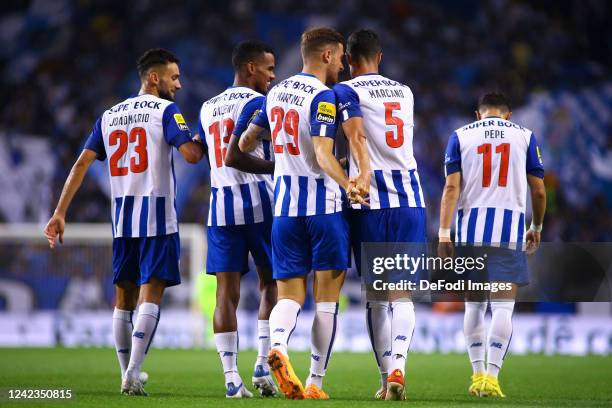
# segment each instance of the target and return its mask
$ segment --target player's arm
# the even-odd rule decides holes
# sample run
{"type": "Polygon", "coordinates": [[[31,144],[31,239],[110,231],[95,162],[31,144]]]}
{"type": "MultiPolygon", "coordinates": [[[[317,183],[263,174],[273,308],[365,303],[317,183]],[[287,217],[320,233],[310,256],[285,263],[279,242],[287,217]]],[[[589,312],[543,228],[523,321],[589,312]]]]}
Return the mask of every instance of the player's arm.
{"type": "Polygon", "coordinates": [[[350,182],[344,170],[333,152],[334,140],[328,137],[318,136],[312,136],[315,154],[318,163],[322,170],[338,183],[341,187],[345,189],[350,200],[356,203],[365,205],[369,205],[366,198],[361,195],[353,182],[350,182]]]}
{"type": "Polygon", "coordinates": [[[251,155],[246,151],[251,151],[261,142],[257,140],[257,136],[261,134],[267,121],[267,117],[257,119],[260,114],[266,115],[264,97],[256,97],[245,105],[238,120],[231,136],[225,159],[225,165],[246,172],[258,174],[273,174],[274,170],[274,162],[266,160],[251,155]],[[253,143],[247,141],[243,151],[239,145],[246,137],[257,142],[253,143]],[[263,126],[251,123],[255,121],[263,126]],[[251,130],[250,132],[246,131],[247,128],[251,130]]]}
{"type": "Polygon", "coordinates": [[[260,98],[256,98],[254,103],[260,104],[259,108],[254,110],[252,114],[248,116],[248,111],[252,108],[247,104],[242,112],[236,127],[238,128],[242,126],[247,130],[241,129],[240,133],[234,129],[234,134],[241,135],[239,139],[239,148],[243,153],[248,153],[254,150],[262,140],[264,135],[264,130],[270,130],[266,109],[267,100],[264,96],[260,98]]]}
{"type": "Polygon", "coordinates": [[[59,238],[59,242],[63,244],[63,237],[65,225],[65,219],[68,208],[76,193],[79,189],[86,173],[91,165],[98,157],[96,152],[86,148],[82,152],[72,168],[69,175],[66,180],[57,206],[52,216],[45,227],[44,232],[51,248],[55,248],[56,239],[59,238]]]}
{"type": "Polygon", "coordinates": [[[192,139],[190,131],[183,117],[175,103],[171,103],[164,110],[162,121],[164,138],[169,145],[174,146],[188,163],[194,164],[200,161],[204,155],[205,150],[201,142],[192,139]]]}
{"type": "Polygon", "coordinates": [[[461,158],[459,140],[457,134],[453,133],[450,138],[446,148],[444,165],[446,178],[440,205],[440,219],[438,236],[439,240],[438,251],[438,255],[442,257],[448,257],[452,255],[453,251],[452,243],[450,237],[451,226],[454,214],[460,194],[461,172],[461,158]]]}
{"type": "Polygon", "coordinates": [[[370,161],[368,152],[366,135],[363,120],[363,114],[361,110],[359,98],[354,89],[345,84],[339,83],[334,86],[334,92],[339,110],[339,115],[342,121],[342,128],[349,144],[349,148],[351,153],[355,159],[359,171],[358,175],[354,179],[357,188],[363,196],[369,194],[371,174],[370,161]]]}
{"type": "Polygon", "coordinates": [[[191,140],[180,145],[178,149],[180,153],[183,157],[188,163],[195,164],[199,162],[205,154],[205,148],[202,143],[196,140],[191,140]]]}
{"type": "Polygon", "coordinates": [[[239,143],[240,137],[235,134],[232,134],[225,159],[225,165],[245,172],[257,174],[274,174],[275,162],[273,161],[265,160],[251,155],[241,150],[239,143]]]}
{"type": "Polygon", "coordinates": [[[535,139],[535,136],[531,135],[530,142],[527,153],[527,160],[526,164],[527,176],[527,180],[530,190],[532,205],[532,220],[531,225],[526,235],[527,248],[526,249],[527,253],[533,253],[539,247],[541,239],[541,234],[546,206],[546,192],[544,182],[544,172],[543,163],[540,154],[539,148],[535,139]]]}
{"type": "Polygon", "coordinates": [[[359,173],[355,179],[354,178],[356,186],[362,196],[369,194],[371,175],[370,160],[369,156],[365,131],[363,124],[363,119],[360,117],[353,117],[342,123],[343,129],[349,143],[350,152],[356,160],[359,173]]]}

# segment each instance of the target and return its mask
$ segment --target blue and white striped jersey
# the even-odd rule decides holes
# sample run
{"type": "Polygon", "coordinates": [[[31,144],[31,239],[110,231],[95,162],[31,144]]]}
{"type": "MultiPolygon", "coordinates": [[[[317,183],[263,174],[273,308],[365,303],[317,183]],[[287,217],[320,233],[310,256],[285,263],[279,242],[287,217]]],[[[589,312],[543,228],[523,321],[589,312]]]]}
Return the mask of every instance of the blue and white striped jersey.
{"type": "Polygon", "coordinates": [[[461,193],[459,198],[456,228],[456,242],[461,243],[508,247],[522,249],[525,238],[525,217],[527,193],[527,174],[543,178],[544,170],[538,145],[532,131],[512,122],[496,117],[488,117],[459,128],[450,136],[445,155],[445,171],[447,175],[461,171],[461,193]]]}
{"type": "Polygon", "coordinates": [[[126,100],[105,111],[97,121],[84,147],[97,153],[98,160],[104,160],[109,157],[108,164],[112,201],[112,221],[114,237],[148,237],[170,234],[178,231],[178,224],[175,206],[176,188],[172,152],[172,146],[177,148],[184,143],[191,141],[190,131],[175,103],[149,94],[143,94],[126,100]]]}
{"type": "MultiPolygon", "coordinates": [[[[353,117],[362,117],[367,139],[368,150],[373,174],[371,179],[369,207],[358,204],[352,204],[352,208],[377,209],[404,207],[426,207],[417,169],[417,163],[413,154],[414,102],[413,95],[409,87],[378,74],[366,74],[338,84],[334,88],[342,121],[346,121],[353,117]]],[[[357,176],[358,170],[354,157],[349,156],[349,176],[357,176]]]]}
{"type": "Polygon", "coordinates": [[[254,120],[254,124],[271,130],[272,142],[276,164],[274,178],[274,216],[308,216],[334,213],[342,211],[342,188],[319,167],[315,154],[312,136],[335,137],[337,125],[336,120],[336,100],[333,91],[311,74],[300,73],[282,81],[271,89],[266,97],[260,113],[254,120]]]}
{"type": "MultiPolygon", "coordinates": [[[[247,173],[225,166],[224,161],[232,133],[241,136],[251,121],[261,108],[264,96],[248,87],[229,87],[220,94],[203,103],[198,124],[202,140],[207,144],[210,165],[211,189],[209,212],[207,226],[216,226],[240,225],[258,223],[272,218],[272,176],[262,175],[247,173]]],[[[251,154],[263,159],[272,160],[270,141],[264,140],[251,154]]]]}

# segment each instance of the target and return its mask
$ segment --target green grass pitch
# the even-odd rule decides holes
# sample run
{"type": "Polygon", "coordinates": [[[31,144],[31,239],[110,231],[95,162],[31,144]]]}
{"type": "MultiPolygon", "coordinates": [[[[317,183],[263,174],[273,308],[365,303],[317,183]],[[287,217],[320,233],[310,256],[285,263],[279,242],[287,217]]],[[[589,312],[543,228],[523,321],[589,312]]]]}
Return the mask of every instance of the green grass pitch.
{"type": "MultiPolygon", "coordinates": [[[[112,349],[0,349],[0,388],[5,396],[8,388],[71,389],[76,396],[75,400],[61,403],[48,401],[24,401],[11,404],[7,399],[0,400],[0,406],[135,407],[203,407],[230,406],[251,407],[302,406],[306,405],[362,407],[385,404],[372,398],[379,385],[379,376],[372,354],[338,353],[333,354],[325,381],[325,388],[333,399],[329,401],[286,401],[281,398],[269,399],[255,398],[251,400],[225,400],[223,380],[217,355],[213,351],[152,349],[143,369],[151,375],[147,387],[150,397],[127,397],[119,394],[120,382],[116,357],[112,349]]],[[[407,406],[415,407],[426,406],[566,406],[571,407],[612,406],[612,357],[580,357],[508,356],[500,378],[503,389],[507,396],[506,400],[479,399],[467,395],[470,370],[466,355],[410,354],[407,367],[407,406]]],[[[250,378],[255,352],[240,352],[239,365],[243,378],[251,390],[250,378]]],[[[308,371],[309,359],[308,353],[292,353],[292,360],[298,374],[304,379],[308,371]]]]}

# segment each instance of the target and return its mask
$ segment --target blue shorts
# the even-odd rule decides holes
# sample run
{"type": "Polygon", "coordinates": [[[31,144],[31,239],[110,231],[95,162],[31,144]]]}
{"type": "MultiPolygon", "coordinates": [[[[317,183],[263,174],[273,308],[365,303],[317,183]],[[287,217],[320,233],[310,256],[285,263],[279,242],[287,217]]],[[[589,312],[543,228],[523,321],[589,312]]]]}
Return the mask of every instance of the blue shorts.
{"type": "Polygon", "coordinates": [[[311,216],[287,217],[274,217],[272,231],[273,263],[273,278],[278,279],[285,279],[307,275],[312,270],[346,270],[350,265],[350,254],[349,249],[348,226],[342,212],[337,213],[311,216]]]}
{"type": "Polygon", "coordinates": [[[526,253],[523,251],[513,249],[483,246],[455,246],[455,257],[468,257],[477,258],[481,257],[485,258],[484,263],[485,267],[482,271],[476,270],[472,270],[463,276],[460,276],[461,279],[469,279],[476,282],[509,282],[522,286],[529,283],[526,253]]]}
{"type": "Polygon", "coordinates": [[[167,286],[179,285],[181,281],[179,268],[180,250],[180,241],[178,233],[152,237],[126,238],[122,237],[113,239],[113,283],[128,281],[141,285],[148,283],[152,277],[166,281],[167,286]]]}
{"type": "MultiPolygon", "coordinates": [[[[372,210],[350,209],[348,213],[351,243],[358,272],[361,276],[362,268],[362,243],[423,243],[423,245],[397,245],[397,253],[404,253],[409,250],[410,256],[419,257],[426,251],[426,209],[419,207],[399,207],[372,210]]],[[[370,256],[393,256],[396,252],[393,245],[385,245],[384,249],[379,246],[376,254],[370,256]]],[[[391,281],[402,279],[415,280],[418,274],[402,274],[393,278],[387,277],[391,281]]]]}
{"type": "Polygon", "coordinates": [[[249,271],[248,262],[248,255],[250,251],[257,266],[270,268],[272,255],[271,242],[271,220],[258,223],[244,225],[222,226],[208,226],[207,231],[208,242],[207,263],[207,274],[214,274],[224,272],[240,272],[244,274],[249,271]]]}

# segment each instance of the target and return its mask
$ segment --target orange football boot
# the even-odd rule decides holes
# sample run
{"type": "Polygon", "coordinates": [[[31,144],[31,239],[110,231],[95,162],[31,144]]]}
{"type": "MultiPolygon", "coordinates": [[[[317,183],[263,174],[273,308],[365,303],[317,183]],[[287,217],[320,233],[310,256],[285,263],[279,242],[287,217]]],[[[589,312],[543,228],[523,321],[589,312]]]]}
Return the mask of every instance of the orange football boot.
{"type": "Polygon", "coordinates": [[[387,391],[385,399],[388,400],[406,400],[405,391],[404,380],[404,376],[400,370],[396,369],[388,376],[387,383],[387,391]]]}
{"type": "Polygon", "coordinates": [[[300,380],[295,373],[290,363],[288,358],[279,351],[273,348],[269,353],[268,358],[268,363],[281,390],[287,399],[305,399],[305,390],[300,380]]]}
{"type": "Polygon", "coordinates": [[[312,399],[325,400],[329,399],[329,395],[324,391],[318,387],[314,384],[309,384],[311,385],[308,385],[305,391],[305,399],[312,399]]]}

